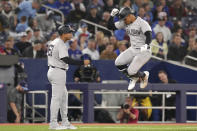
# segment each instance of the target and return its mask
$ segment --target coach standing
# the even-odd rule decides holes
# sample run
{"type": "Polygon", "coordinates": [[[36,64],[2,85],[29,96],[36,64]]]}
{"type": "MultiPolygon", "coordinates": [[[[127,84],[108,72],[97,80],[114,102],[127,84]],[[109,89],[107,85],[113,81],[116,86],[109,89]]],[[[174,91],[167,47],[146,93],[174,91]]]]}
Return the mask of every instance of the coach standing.
{"type": "Polygon", "coordinates": [[[49,68],[47,76],[48,76],[48,79],[52,86],[52,96],[50,110],[50,116],[51,116],[49,128],[50,129],[58,130],[59,129],[75,129],[77,128],[69,123],[67,115],[68,109],[68,93],[65,85],[66,83],[66,72],[68,69],[68,64],[77,65],[81,65],[87,62],[89,63],[89,60],[79,61],[74,60],[68,57],[68,49],[65,44],[65,42],[69,40],[73,37],[72,33],[75,31],[68,25],[63,25],[65,26],[61,26],[58,28],[58,32],[60,36],[51,42],[48,47],[48,53],[47,51],[48,60],[48,64],[49,68]],[[58,124],[57,119],[59,108],[62,119],[62,124],[60,125],[58,124]]]}

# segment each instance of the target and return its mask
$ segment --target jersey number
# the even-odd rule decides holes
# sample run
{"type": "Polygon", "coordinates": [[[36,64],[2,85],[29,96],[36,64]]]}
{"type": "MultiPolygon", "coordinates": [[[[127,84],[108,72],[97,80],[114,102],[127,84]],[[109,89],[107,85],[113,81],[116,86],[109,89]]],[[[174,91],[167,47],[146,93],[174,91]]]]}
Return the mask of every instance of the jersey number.
{"type": "Polygon", "coordinates": [[[49,45],[47,53],[48,56],[52,56],[52,52],[53,52],[54,45],[49,45]]]}

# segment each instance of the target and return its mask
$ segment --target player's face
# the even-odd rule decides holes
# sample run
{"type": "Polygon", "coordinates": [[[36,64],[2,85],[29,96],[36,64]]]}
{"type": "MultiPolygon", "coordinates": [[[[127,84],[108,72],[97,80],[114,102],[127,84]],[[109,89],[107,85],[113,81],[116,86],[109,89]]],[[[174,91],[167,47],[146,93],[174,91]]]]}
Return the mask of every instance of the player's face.
{"type": "Polygon", "coordinates": [[[125,17],[124,21],[126,25],[127,25],[131,24],[134,20],[134,16],[131,14],[129,14],[129,15],[125,17]]]}
{"type": "Polygon", "coordinates": [[[70,40],[73,36],[73,34],[71,33],[68,33],[64,34],[65,41],[66,40],[70,40]]]}

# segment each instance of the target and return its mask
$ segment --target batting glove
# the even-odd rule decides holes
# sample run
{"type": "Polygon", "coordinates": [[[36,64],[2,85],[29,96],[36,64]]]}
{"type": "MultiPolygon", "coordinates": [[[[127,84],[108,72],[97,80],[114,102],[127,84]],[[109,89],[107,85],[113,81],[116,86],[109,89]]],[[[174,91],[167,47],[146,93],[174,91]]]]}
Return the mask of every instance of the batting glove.
{"type": "Polygon", "coordinates": [[[111,12],[110,16],[111,15],[113,17],[119,13],[119,10],[116,8],[114,8],[111,12]]]}
{"type": "Polygon", "coordinates": [[[150,46],[146,44],[142,46],[141,45],[140,50],[141,52],[148,51],[150,51],[150,46]]]}

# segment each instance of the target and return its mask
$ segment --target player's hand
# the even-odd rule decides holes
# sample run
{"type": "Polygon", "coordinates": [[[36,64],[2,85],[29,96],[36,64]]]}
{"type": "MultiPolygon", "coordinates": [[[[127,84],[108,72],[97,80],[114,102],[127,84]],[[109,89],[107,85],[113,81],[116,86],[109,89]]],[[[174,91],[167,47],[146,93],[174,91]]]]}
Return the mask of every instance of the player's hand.
{"type": "Polygon", "coordinates": [[[90,64],[90,60],[84,60],[84,65],[89,65],[90,64]]]}
{"type": "Polygon", "coordinates": [[[150,50],[150,46],[146,44],[140,47],[140,51],[143,52],[149,50],[150,50]]]}
{"type": "Polygon", "coordinates": [[[114,8],[111,12],[110,16],[111,15],[113,17],[119,13],[119,10],[116,8],[114,8]]]}

